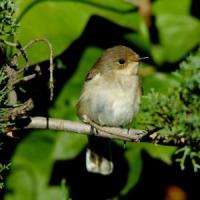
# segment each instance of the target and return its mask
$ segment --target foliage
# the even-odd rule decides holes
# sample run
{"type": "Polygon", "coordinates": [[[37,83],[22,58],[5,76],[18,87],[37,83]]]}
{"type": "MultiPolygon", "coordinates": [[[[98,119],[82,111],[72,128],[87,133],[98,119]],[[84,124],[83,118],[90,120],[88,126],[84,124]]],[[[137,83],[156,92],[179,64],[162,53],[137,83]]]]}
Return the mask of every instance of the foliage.
{"type": "MultiPolygon", "coordinates": [[[[180,1],[178,0],[171,1],[165,0],[157,0],[152,3],[152,13],[155,20],[155,26],[158,33],[158,42],[154,42],[152,37],[150,31],[137,11],[137,6],[121,0],[109,0],[105,1],[95,0],[84,0],[72,1],[68,0],[60,1],[27,0],[25,1],[19,1],[16,18],[19,23],[20,21],[20,31],[16,38],[18,40],[23,44],[35,38],[42,37],[48,38],[54,47],[56,56],[60,54],[73,43],[72,42],[79,38],[85,29],[92,16],[100,16],[116,24],[131,30],[132,32],[124,35],[124,38],[132,44],[151,55],[152,59],[159,65],[166,62],[176,62],[183,58],[190,50],[197,46],[200,42],[199,36],[200,32],[200,24],[199,20],[191,15],[190,12],[191,0],[183,0],[180,7],[180,1]],[[42,12],[42,17],[37,14],[42,12]],[[186,42],[188,38],[191,42],[186,42]]],[[[48,59],[48,54],[44,46],[37,45],[35,48],[29,51],[30,60],[32,64],[48,59]]]]}
{"type": "Polygon", "coordinates": [[[167,94],[164,94],[153,92],[146,96],[146,101],[143,107],[143,110],[140,114],[138,121],[145,124],[145,126],[150,126],[163,128],[162,132],[166,133],[171,135],[171,141],[175,138],[183,138],[188,141],[188,145],[178,150],[177,153],[182,153],[177,160],[180,164],[182,169],[186,168],[185,167],[185,162],[187,157],[190,157],[193,166],[196,173],[200,167],[200,152],[199,148],[200,126],[199,122],[200,120],[200,100],[199,96],[200,90],[200,55],[198,50],[197,56],[189,56],[185,62],[181,63],[180,67],[181,68],[174,73],[177,82],[175,86],[168,88],[167,94]]]}
{"type": "MultiPolygon", "coordinates": [[[[56,133],[53,131],[35,131],[19,144],[12,160],[12,169],[7,183],[10,190],[15,191],[12,193],[7,193],[6,200],[29,199],[34,196],[36,192],[39,196],[38,199],[54,199],[56,195],[58,199],[62,199],[62,188],[48,185],[53,171],[53,166],[59,161],[69,161],[78,157],[84,149],[87,142],[86,137],[79,135],[68,134],[64,132],[56,133]],[[37,144],[37,148],[34,147],[36,146],[32,144],[37,144]]],[[[70,80],[63,88],[56,100],[54,105],[50,110],[50,116],[60,118],[65,118],[73,120],[77,119],[75,111],[75,107],[80,91],[82,83],[84,78],[83,74],[86,74],[89,69],[95,62],[101,51],[99,48],[91,47],[86,49],[79,64],[78,70],[70,80]]],[[[127,160],[129,168],[127,184],[126,183],[120,192],[124,196],[136,184],[139,179],[142,169],[142,151],[145,150],[155,158],[160,159],[167,164],[171,164],[171,156],[174,151],[174,147],[166,147],[143,144],[130,144],[132,143],[126,145],[126,150],[124,155],[127,160]]],[[[77,170],[85,172],[84,162],[82,162],[77,170]]],[[[67,188],[69,194],[71,185],[69,184],[67,188]]],[[[77,174],[73,170],[69,173],[77,174]]],[[[66,184],[68,180],[66,176],[66,184]]]]}
{"type": "MultiPolygon", "coordinates": [[[[20,27],[14,39],[19,41],[23,45],[35,38],[48,38],[53,45],[55,57],[63,53],[75,41],[81,37],[93,16],[99,16],[121,27],[128,28],[130,33],[123,35],[124,40],[131,46],[138,48],[144,54],[149,54],[156,66],[153,66],[154,72],[143,77],[143,82],[146,98],[142,101],[143,108],[138,117],[134,122],[134,126],[140,126],[155,125],[164,127],[161,133],[169,133],[176,137],[186,137],[188,141],[193,141],[199,137],[198,113],[199,109],[198,93],[199,89],[199,55],[191,57],[186,63],[181,65],[181,69],[174,74],[169,74],[155,71],[155,68],[164,67],[168,70],[168,65],[161,65],[167,62],[174,63],[184,58],[186,54],[200,43],[199,35],[200,29],[200,23],[198,19],[192,16],[190,12],[191,0],[182,0],[181,5],[179,0],[158,0],[152,2],[152,13],[155,20],[155,30],[158,34],[158,42],[154,42],[149,29],[140,15],[137,6],[121,0],[109,0],[105,1],[99,0],[65,0],[59,1],[51,0],[16,0],[16,21],[10,17],[9,27],[5,29],[4,34],[15,33],[16,24],[20,23],[20,27]],[[152,87],[155,92],[148,94],[152,87]],[[142,120],[146,123],[141,124],[142,120]]],[[[56,199],[61,200],[69,198],[73,189],[73,183],[69,181],[71,176],[79,176],[80,182],[84,179],[83,187],[87,185],[86,180],[93,175],[85,172],[84,162],[82,157],[87,143],[86,137],[62,132],[58,133],[51,131],[37,131],[31,133],[20,141],[12,157],[12,166],[7,181],[7,190],[5,200],[21,200],[25,199],[52,200],[56,199]],[[67,169],[59,169],[59,173],[64,171],[67,175],[55,185],[50,184],[56,165],[60,162],[67,162],[67,169]],[[77,165],[71,165],[73,161],[77,165]]],[[[94,44],[83,49],[76,71],[74,65],[68,66],[64,65],[61,71],[75,71],[68,80],[64,81],[57,96],[49,110],[49,116],[66,119],[77,120],[75,107],[85,75],[101,53],[103,49],[94,44]]],[[[172,164],[172,156],[176,148],[149,144],[136,144],[128,143],[123,151],[120,142],[116,145],[125,153],[120,155],[127,165],[127,178],[116,194],[125,196],[137,183],[141,176],[143,168],[143,151],[147,152],[150,156],[167,164],[172,164]]],[[[186,161],[190,156],[195,172],[199,167],[198,159],[199,153],[191,142],[189,144],[177,151],[178,160],[183,169],[186,161]]],[[[49,53],[47,49],[39,44],[27,50],[29,60],[31,64],[36,64],[49,58],[49,53]]],[[[6,77],[1,78],[2,73],[0,73],[0,89],[4,92],[1,81],[6,82],[6,77]]],[[[9,16],[13,15],[15,7],[11,7],[9,16]]],[[[0,91],[0,98],[5,97],[6,93],[0,91]]],[[[125,163],[117,163],[116,168],[125,163]]],[[[90,187],[86,187],[88,193],[90,193],[90,187]]],[[[146,67],[142,67],[141,72],[145,71],[146,67]]],[[[97,35],[91,36],[96,39],[97,35]]],[[[12,2],[7,0],[1,2],[12,2]]]]}
{"type": "Polygon", "coordinates": [[[184,57],[187,53],[189,51],[194,47],[200,43],[200,40],[198,36],[200,32],[200,24],[199,20],[194,17],[190,15],[190,9],[192,1],[190,0],[185,0],[181,1],[181,7],[179,0],[174,1],[162,0],[156,0],[153,6],[153,10],[156,20],[156,26],[158,30],[159,38],[159,43],[152,46],[152,55],[157,63],[162,63],[166,61],[172,63],[177,61],[184,57]],[[186,42],[189,38],[190,42],[186,42]]]}
{"type": "MultiPolygon", "coordinates": [[[[0,39],[6,39],[11,37],[15,35],[16,31],[16,29],[18,26],[16,22],[16,20],[13,16],[15,12],[15,5],[13,1],[11,0],[1,0],[0,5],[0,39]]],[[[3,116],[5,116],[7,112],[8,96],[8,80],[7,76],[2,69],[4,62],[5,57],[4,59],[5,54],[3,45],[0,44],[0,134],[6,132],[6,128],[9,124],[8,120],[3,119],[3,116]]],[[[7,170],[10,166],[5,164],[0,163],[0,189],[2,189],[4,185],[3,178],[1,175],[3,171],[7,170]]]]}
{"type": "MultiPolygon", "coordinates": [[[[140,19],[138,13],[131,12],[132,6],[119,0],[114,1],[112,0],[102,2],[98,0],[93,0],[69,1],[68,0],[62,1],[45,1],[41,0],[37,1],[33,0],[28,0],[20,3],[19,8],[17,11],[17,18],[20,23],[20,31],[16,38],[23,44],[37,37],[44,37],[49,39],[52,44],[54,48],[54,53],[56,56],[62,53],[65,49],[69,47],[71,43],[81,36],[90,18],[95,15],[101,16],[119,25],[130,28],[133,30],[137,30],[141,32],[139,24],[141,20],[140,19]],[[42,18],[38,13],[44,13],[42,18]],[[48,12],[43,12],[44,10],[48,10],[48,12]]],[[[47,52],[45,48],[39,45],[34,49],[30,50],[29,53],[31,63],[37,63],[47,59],[47,52]]],[[[144,41],[146,36],[141,35],[144,41]]]]}
{"type": "MultiPolygon", "coordinates": [[[[9,124],[7,120],[6,121],[1,117],[4,116],[6,113],[7,109],[3,108],[3,107],[7,105],[7,97],[8,93],[7,82],[7,77],[4,72],[0,69],[0,134],[1,134],[6,132],[6,128],[8,125],[9,124]]],[[[9,165],[7,165],[0,163],[0,189],[2,189],[4,187],[3,176],[1,175],[3,171],[7,170],[9,167],[9,165]]],[[[3,143],[0,143],[0,147],[1,145],[3,143]]],[[[0,149],[1,151],[1,147],[0,149]]]]}
{"type": "Polygon", "coordinates": [[[13,16],[16,8],[14,3],[13,0],[2,0],[0,3],[0,36],[1,40],[3,37],[4,39],[8,37],[12,36],[16,33],[16,29],[18,26],[16,22],[16,20],[13,16]]]}
{"type": "Polygon", "coordinates": [[[8,80],[6,74],[2,71],[4,70],[0,69],[0,117],[1,115],[0,120],[0,133],[6,132],[5,131],[5,130],[8,124],[9,123],[3,120],[2,116],[4,116],[7,110],[5,107],[6,107],[8,100],[7,95],[8,97],[8,93],[7,80],[8,80]]]}
{"type": "MultiPolygon", "coordinates": [[[[2,172],[9,169],[9,165],[4,165],[6,164],[2,165],[0,162],[0,174],[3,174],[2,173],[2,172]]],[[[0,175],[0,189],[3,189],[4,185],[4,184],[5,183],[1,182],[3,179],[4,178],[0,175]]],[[[0,145],[1,145],[1,144],[0,143],[0,145]]]]}

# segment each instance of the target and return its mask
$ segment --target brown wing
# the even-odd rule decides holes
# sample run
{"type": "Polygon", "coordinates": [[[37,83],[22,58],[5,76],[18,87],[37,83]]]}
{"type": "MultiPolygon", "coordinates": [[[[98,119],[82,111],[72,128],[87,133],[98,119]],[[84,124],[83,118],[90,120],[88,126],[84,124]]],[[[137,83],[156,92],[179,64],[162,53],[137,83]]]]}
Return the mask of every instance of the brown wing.
{"type": "Polygon", "coordinates": [[[99,73],[97,69],[93,68],[94,69],[91,69],[88,73],[85,78],[85,81],[90,81],[91,80],[99,73]]]}
{"type": "Polygon", "coordinates": [[[85,78],[85,81],[89,81],[93,79],[98,73],[100,73],[99,65],[101,65],[101,59],[99,58],[91,69],[87,74],[85,78]]]}

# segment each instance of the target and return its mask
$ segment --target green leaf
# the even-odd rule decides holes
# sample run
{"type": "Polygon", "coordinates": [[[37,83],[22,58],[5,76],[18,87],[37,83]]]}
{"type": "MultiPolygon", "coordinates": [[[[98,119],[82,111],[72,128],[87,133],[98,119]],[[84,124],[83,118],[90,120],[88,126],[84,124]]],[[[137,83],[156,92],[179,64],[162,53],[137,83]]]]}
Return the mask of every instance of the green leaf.
{"type": "Polygon", "coordinates": [[[64,200],[63,195],[63,191],[58,187],[47,187],[47,185],[41,184],[41,182],[37,175],[33,173],[35,171],[32,171],[27,168],[23,168],[23,170],[21,166],[21,169],[17,168],[12,170],[12,176],[9,177],[8,184],[8,188],[13,192],[11,193],[7,193],[4,199],[7,200],[30,200],[34,199],[41,200],[64,200]]]}
{"type": "Polygon", "coordinates": [[[164,53],[162,46],[158,44],[157,45],[153,44],[151,47],[151,55],[154,61],[159,65],[163,64],[164,60],[164,55],[165,51],[164,53]]]}
{"type": "Polygon", "coordinates": [[[63,200],[63,192],[61,187],[52,187],[48,185],[49,183],[53,166],[56,160],[63,159],[67,160],[76,157],[83,148],[86,142],[86,138],[83,136],[74,135],[70,135],[67,133],[61,133],[50,131],[35,131],[24,140],[24,141],[19,144],[14,156],[12,160],[12,167],[7,183],[7,188],[13,191],[11,194],[7,193],[5,200],[28,200],[34,198],[40,200],[47,200],[54,199],[63,200]]]}
{"type": "Polygon", "coordinates": [[[144,90],[144,95],[148,94],[152,89],[156,91],[157,92],[163,93],[167,93],[169,88],[170,88],[176,84],[177,83],[175,77],[173,75],[165,73],[158,72],[150,76],[145,77],[142,81],[142,83],[144,90]]]}
{"type": "Polygon", "coordinates": [[[34,131],[33,133],[29,135],[26,139],[19,144],[14,156],[12,160],[12,166],[16,167],[17,166],[22,166],[22,165],[26,166],[32,170],[36,170],[46,181],[48,174],[49,176],[50,169],[51,171],[50,165],[52,161],[52,153],[53,149],[52,147],[54,146],[57,135],[52,132],[48,131],[34,131]],[[32,144],[36,144],[38,146],[36,146],[32,144]]]}
{"type": "Polygon", "coordinates": [[[176,62],[185,56],[189,51],[200,43],[199,35],[200,33],[200,21],[190,15],[190,9],[192,1],[190,0],[184,0],[180,2],[179,0],[156,0],[153,5],[153,12],[156,18],[156,26],[158,30],[159,34],[160,44],[152,46],[151,51],[152,56],[157,64],[161,64],[167,61],[172,63],[176,62]]]}
{"type": "Polygon", "coordinates": [[[156,159],[160,159],[161,160],[165,163],[169,165],[173,164],[172,163],[172,161],[171,157],[177,148],[172,146],[167,146],[157,145],[145,143],[143,145],[143,149],[145,149],[149,154],[152,157],[156,159]]]}
{"type": "Polygon", "coordinates": [[[129,41],[129,42],[134,44],[140,48],[142,50],[147,52],[151,51],[150,50],[151,45],[150,38],[148,29],[144,23],[145,22],[141,22],[139,28],[138,32],[134,32],[128,33],[124,35],[124,38],[129,41]]]}
{"type": "Polygon", "coordinates": [[[186,15],[190,13],[190,10],[191,0],[182,0],[180,3],[180,0],[158,0],[154,2],[153,7],[153,13],[156,15],[169,14],[182,15],[186,15]]]}
{"type": "Polygon", "coordinates": [[[56,140],[56,142],[53,153],[52,157],[56,160],[66,160],[75,158],[81,151],[85,146],[87,142],[87,138],[85,136],[70,134],[66,133],[62,133],[61,135],[60,133],[56,140]]]}
{"type": "MultiPolygon", "coordinates": [[[[134,30],[138,30],[139,28],[140,19],[138,14],[130,11],[132,7],[130,4],[117,0],[113,4],[113,0],[107,1],[103,3],[98,0],[88,1],[84,0],[76,1],[32,1],[17,1],[19,6],[17,15],[20,22],[20,29],[16,39],[20,41],[23,45],[24,44],[35,38],[39,38],[44,37],[48,39],[53,45],[55,57],[60,54],[75,40],[81,35],[87,23],[91,16],[96,15],[101,16],[117,24],[134,30]]],[[[31,64],[40,62],[47,59],[49,57],[47,48],[43,45],[35,44],[35,47],[31,47],[28,53],[30,60],[31,64]]]]}
{"type": "MultiPolygon", "coordinates": [[[[125,3],[122,1],[116,0],[109,0],[105,1],[99,0],[63,0],[61,1],[68,2],[81,3],[86,5],[93,6],[100,8],[102,8],[108,10],[119,12],[125,12],[129,11],[129,10],[134,8],[134,6],[133,4],[125,3]]],[[[25,0],[27,1],[21,0],[16,0],[20,7],[20,10],[23,10],[23,12],[19,11],[17,13],[20,18],[34,6],[39,3],[41,3],[47,1],[52,2],[52,1],[56,2],[56,0],[25,0]]]]}
{"type": "Polygon", "coordinates": [[[160,42],[163,49],[162,52],[164,57],[163,58],[164,61],[172,62],[176,62],[177,61],[187,54],[190,50],[200,43],[200,24],[199,20],[195,19],[194,17],[182,15],[167,15],[162,14],[164,15],[158,15],[156,19],[156,24],[159,31],[160,42]]]}

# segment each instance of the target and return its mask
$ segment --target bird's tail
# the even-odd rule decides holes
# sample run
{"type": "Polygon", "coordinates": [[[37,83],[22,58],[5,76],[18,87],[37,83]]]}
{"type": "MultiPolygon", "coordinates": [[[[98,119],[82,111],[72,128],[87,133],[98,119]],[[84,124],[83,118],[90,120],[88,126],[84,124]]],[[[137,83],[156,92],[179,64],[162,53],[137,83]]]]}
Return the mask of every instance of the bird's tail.
{"type": "Polygon", "coordinates": [[[108,175],[112,173],[113,169],[113,165],[111,151],[111,141],[107,139],[93,136],[90,136],[88,137],[89,143],[86,153],[86,168],[88,172],[97,173],[104,175],[108,175]]]}

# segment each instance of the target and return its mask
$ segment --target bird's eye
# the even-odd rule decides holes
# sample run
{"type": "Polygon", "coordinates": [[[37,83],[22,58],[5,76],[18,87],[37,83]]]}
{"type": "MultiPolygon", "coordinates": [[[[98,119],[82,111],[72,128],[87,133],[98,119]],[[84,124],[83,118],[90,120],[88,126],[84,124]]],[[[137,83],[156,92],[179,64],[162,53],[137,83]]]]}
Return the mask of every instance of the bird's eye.
{"type": "Polygon", "coordinates": [[[119,65],[120,64],[124,64],[125,63],[125,59],[121,58],[118,60],[119,65]]]}

